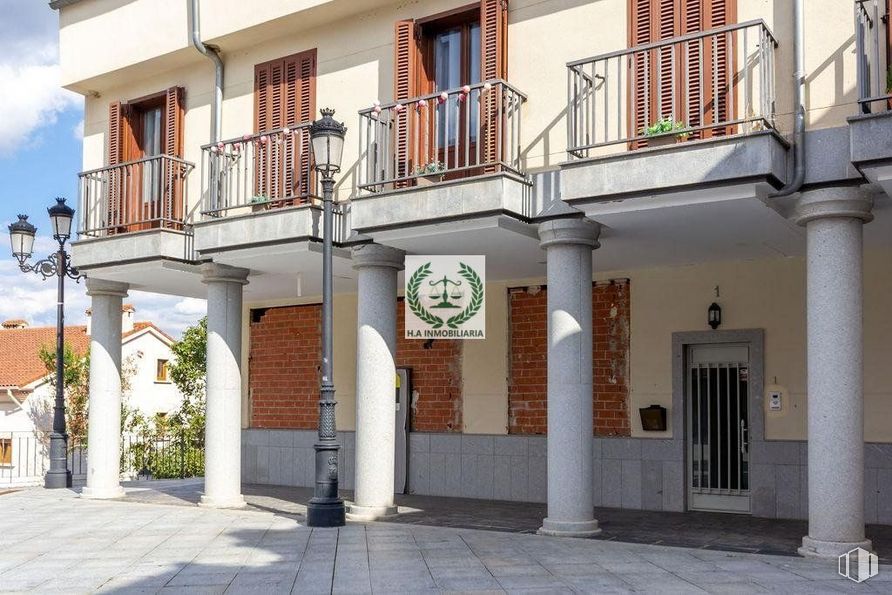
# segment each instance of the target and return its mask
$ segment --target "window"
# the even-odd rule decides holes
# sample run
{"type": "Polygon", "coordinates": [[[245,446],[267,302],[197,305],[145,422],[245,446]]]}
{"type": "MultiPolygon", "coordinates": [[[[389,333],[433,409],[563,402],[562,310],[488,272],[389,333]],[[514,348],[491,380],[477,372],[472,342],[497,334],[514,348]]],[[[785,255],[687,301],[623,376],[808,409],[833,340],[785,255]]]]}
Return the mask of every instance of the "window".
{"type": "MultiPolygon", "coordinates": [[[[313,121],[315,115],[316,49],[311,49],[297,54],[255,65],[254,90],[254,133],[274,134],[285,127],[292,128],[313,121]]],[[[306,201],[313,191],[313,173],[311,169],[309,135],[304,132],[290,140],[282,138],[280,142],[270,142],[256,146],[254,196],[272,201],[275,206],[288,206],[306,201]]]]}
{"type": "Polygon", "coordinates": [[[169,227],[182,219],[183,210],[182,181],[179,170],[163,160],[150,158],[164,155],[183,158],[184,89],[180,87],[172,87],[167,90],[134,100],[113,102],[109,109],[108,162],[110,166],[128,164],[117,170],[110,170],[108,184],[108,221],[109,233],[135,231],[158,227],[169,227]]]}
{"type": "MultiPolygon", "coordinates": [[[[705,127],[692,133],[689,138],[695,139],[734,133],[734,126],[709,126],[733,120],[733,103],[729,99],[729,88],[733,86],[733,47],[729,48],[725,37],[704,37],[677,47],[668,45],[654,51],[636,54],[633,59],[630,104],[631,129],[636,133],[662,118],[669,118],[695,128],[705,127]],[[685,91],[676,81],[687,81],[685,91]]],[[[736,0],[630,0],[629,21],[629,46],[634,47],[733,24],[736,20],[736,0]]],[[[645,146],[647,141],[634,141],[632,148],[645,146]]]]}
{"type": "Polygon", "coordinates": [[[158,359],[156,365],[156,382],[169,382],[169,361],[165,359],[158,359]]]}
{"type": "Polygon", "coordinates": [[[0,438],[0,465],[12,465],[12,438],[0,438]]]}

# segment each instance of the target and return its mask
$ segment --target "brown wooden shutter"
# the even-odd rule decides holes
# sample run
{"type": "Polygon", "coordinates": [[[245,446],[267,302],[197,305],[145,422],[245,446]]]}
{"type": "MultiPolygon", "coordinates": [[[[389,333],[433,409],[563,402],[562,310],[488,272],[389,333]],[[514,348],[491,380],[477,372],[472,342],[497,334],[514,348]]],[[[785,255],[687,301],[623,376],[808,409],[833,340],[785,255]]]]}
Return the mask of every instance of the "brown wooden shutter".
{"type": "MultiPolygon", "coordinates": [[[[160,213],[145,214],[152,219],[159,216],[165,221],[162,225],[169,225],[173,222],[182,221],[184,209],[183,201],[184,193],[184,171],[180,164],[169,160],[159,162],[163,166],[162,175],[162,199],[160,205],[160,213]]],[[[165,94],[163,145],[164,154],[173,157],[183,158],[184,126],[184,87],[170,87],[165,94]]]]}
{"type": "MultiPolygon", "coordinates": [[[[481,73],[483,81],[494,79],[507,79],[508,0],[480,0],[481,73]]],[[[488,94],[484,95],[482,100],[480,141],[482,145],[481,157],[485,163],[494,164],[500,162],[504,155],[505,149],[502,137],[504,126],[504,115],[502,111],[503,89],[501,85],[494,85],[488,94]]],[[[496,171],[498,167],[493,165],[484,168],[484,172],[496,171]]]]}
{"type": "Polygon", "coordinates": [[[164,117],[164,154],[172,156],[183,158],[184,87],[172,87],[166,90],[164,117]]]}
{"type": "MultiPolygon", "coordinates": [[[[316,71],[316,50],[314,49],[283,59],[283,110],[282,119],[283,125],[293,128],[300,124],[312,121],[316,112],[315,97],[316,71]]],[[[292,168],[286,169],[284,184],[286,195],[296,196],[298,201],[307,200],[312,190],[311,152],[309,134],[305,132],[295,138],[293,143],[287,140],[282,144],[286,163],[292,164],[292,168]]]]}
{"type": "MultiPolygon", "coordinates": [[[[315,111],[316,50],[312,49],[298,54],[256,65],[254,86],[255,106],[255,133],[268,133],[285,127],[294,128],[313,119],[315,111]]],[[[307,200],[313,188],[310,154],[309,135],[304,131],[278,142],[254,145],[255,157],[255,194],[274,199],[274,206],[292,205],[307,200]]]]}
{"type": "MultiPolygon", "coordinates": [[[[134,134],[132,106],[117,100],[109,105],[108,158],[107,166],[116,166],[133,159],[133,152],[138,148],[134,134]]],[[[125,202],[132,189],[133,176],[122,168],[113,168],[108,170],[107,177],[108,188],[105,225],[108,234],[113,234],[124,230],[119,228],[128,216],[125,202]]]]}
{"type": "MultiPolygon", "coordinates": [[[[394,101],[406,101],[416,96],[418,89],[418,68],[422,61],[419,41],[420,33],[414,19],[396,21],[395,25],[394,58],[394,101]]],[[[406,109],[394,115],[394,135],[395,177],[405,177],[411,175],[416,161],[414,150],[416,143],[412,142],[415,132],[410,129],[410,109],[406,109]]],[[[405,187],[409,182],[396,182],[395,187],[405,187]]]]}
{"type": "MultiPolygon", "coordinates": [[[[669,47],[643,54],[635,54],[631,61],[632,74],[630,84],[631,97],[630,136],[640,135],[643,129],[666,116],[694,127],[730,119],[728,98],[729,92],[728,84],[732,75],[733,54],[724,37],[715,42],[708,38],[687,43],[687,52],[680,46],[673,52],[669,47]],[[714,43],[718,59],[714,65],[712,60],[714,43]]],[[[736,21],[736,0],[630,0],[629,47],[721,27],[736,21]]],[[[718,128],[693,133],[690,138],[702,138],[733,132],[733,127],[718,128]]],[[[646,141],[637,141],[631,144],[631,149],[647,145],[646,141]]]]}
{"type": "Polygon", "coordinates": [[[118,101],[110,104],[109,109],[108,156],[108,165],[117,165],[123,161],[121,126],[123,116],[122,111],[122,103],[118,101]]]}

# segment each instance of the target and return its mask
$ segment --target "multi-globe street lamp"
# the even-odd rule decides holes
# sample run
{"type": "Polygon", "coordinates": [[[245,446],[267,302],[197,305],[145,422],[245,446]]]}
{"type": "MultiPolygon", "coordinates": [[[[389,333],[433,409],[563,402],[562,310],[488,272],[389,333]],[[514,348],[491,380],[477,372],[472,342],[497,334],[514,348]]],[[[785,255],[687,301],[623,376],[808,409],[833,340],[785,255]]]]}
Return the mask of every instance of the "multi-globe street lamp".
{"type": "Polygon", "coordinates": [[[28,261],[32,255],[37,228],[28,221],[28,215],[19,215],[18,221],[8,226],[11,242],[13,256],[17,259],[21,272],[40,274],[44,280],[56,276],[58,289],[57,310],[55,399],[52,431],[50,435],[50,465],[45,477],[45,487],[49,489],[70,487],[72,479],[68,464],[67,447],[68,437],[66,431],[64,391],[64,282],[66,277],[79,282],[83,276],[72,266],[65,245],[70,236],[75,210],[65,204],[65,198],[56,198],[57,203],[47,210],[52,225],[53,237],[58,243],[58,249],[53,255],[29,265],[28,261]]]}
{"type": "Polygon", "coordinates": [[[345,504],[338,494],[338,455],[340,446],[337,441],[335,418],[335,388],[333,383],[332,350],[333,317],[332,302],[332,275],[333,203],[334,175],[340,170],[346,127],[333,119],[334,109],[321,109],[322,118],[313,122],[310,128],[311,143],[315,169],[321,176],[323,200],[323,235],[322,344],[322,357],[318,431],[318,437],[315,446],[315,484],[314,495],[307,505],[307,525],[313,527],[338,527],[345,525],[345,504]]]}

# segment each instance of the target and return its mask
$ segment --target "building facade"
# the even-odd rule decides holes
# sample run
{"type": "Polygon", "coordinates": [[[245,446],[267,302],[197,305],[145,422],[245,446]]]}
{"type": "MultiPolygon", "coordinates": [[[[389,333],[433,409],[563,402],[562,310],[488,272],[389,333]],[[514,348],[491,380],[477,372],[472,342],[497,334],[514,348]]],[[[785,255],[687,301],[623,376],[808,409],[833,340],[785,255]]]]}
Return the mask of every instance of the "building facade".
{"type": "MultiPolygon", "coordinates": [[[[80,239],[73,247],[74,264],[87,273],[93,301],[111,312],[130,288],[209,299],[207,475],[205,505],[241,506],[240,482],[312,486],[320,358],[320,209],[307,129],[321,107],[333,107],[349,129],[337,194],[334,343],[343,487],[356,490],[352,514],[363,519],[393,512],[393,492],[548,502],[543,533],[586,536],[598,530],[592,506],[666,510],[711,510],[811,521],[802,553],[829,557],[865,544],[864,523],[892,523],[892,408],[889,310],[892,167],[887,1],[677,0],[479,0],[283,0],[263,3],[199,2],[58,0],[64,85],[86,96],[80,239]],[[402,273],[404,255],[486,255],[486,339],[470,341],[405,339],[402,273]],[[390,379],[401,372],[399,404],[408,406],[407,426],[391,431],[397,410],[390,379]]],[[[115,357],[93,362],[113,414],[115,357]]],[[[119,495],[115,468],[96,470],[93,496],[119,495]]],[[[106,322],[93,350],[117,349],[117,330],[106,322]]]]}

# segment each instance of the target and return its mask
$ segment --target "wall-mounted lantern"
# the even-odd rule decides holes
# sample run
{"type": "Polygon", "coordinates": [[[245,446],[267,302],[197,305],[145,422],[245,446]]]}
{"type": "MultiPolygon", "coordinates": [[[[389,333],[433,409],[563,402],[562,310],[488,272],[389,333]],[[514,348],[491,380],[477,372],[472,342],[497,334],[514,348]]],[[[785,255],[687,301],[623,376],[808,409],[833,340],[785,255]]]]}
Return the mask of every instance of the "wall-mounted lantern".
{"type": "Polygon", "coordinates": [[[714,330],[718,328],[721,324],[722,320],[722,314],[721,307],[717,303],[713,302],[708,309],[708,323],[710,327],[714,330]]]}

